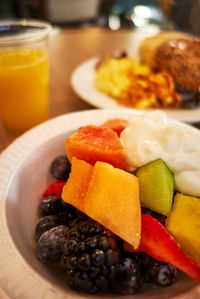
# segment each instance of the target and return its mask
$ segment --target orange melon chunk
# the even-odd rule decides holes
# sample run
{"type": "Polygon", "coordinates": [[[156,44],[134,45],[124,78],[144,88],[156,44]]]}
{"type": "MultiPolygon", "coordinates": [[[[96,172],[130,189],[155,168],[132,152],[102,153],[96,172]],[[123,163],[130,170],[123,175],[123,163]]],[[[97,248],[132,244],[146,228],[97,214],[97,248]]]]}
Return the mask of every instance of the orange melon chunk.
{"type": "Polygon", "coordinates": [[[129,173],[103,162],[97,162],[94,167],[92,176],[89,185],[84,204],[84,209],[86,214],[104,226],[136,248],[139,246],[141,233],[141,212],[139,196],[139,185],[137,177],[129,173]]]}
{"type": "Polygon", "coordinates": [[[89,164],[84,161],[76,159],[77,158],[72,158],[71,171],[70,175],[67,182],[64,186],[62,193],[62,199],[66,202],[74,206],[83,212],[84,212],[84,208],[83,207],[86,194],[88,189],[88,185],[92,175],[93,167],[93,166],[89,164]]]}
{"type": "Polygon", "coordinates": [[[102,126],[104,127],[108,127],[110,128],[118,134],[119,137],[121,133],[127,126],[128,125],[128,121],[124,119],[120,118],[112,118],[114,119],[110,119],[105,122],[102,126]]]}
{"type": "Polygon", "coordinates": [[[66,152],[69,159],[71,161],[73,157],[83,160],[93,165],[98,161],[106,162],[114,166],[122,169],[126,169],[126,156],[119,138],[116,132],[109,128],[105,127],[100,127],[89,125],[80,129],[68,137],[65,143],[66,148],[66,152]]]}

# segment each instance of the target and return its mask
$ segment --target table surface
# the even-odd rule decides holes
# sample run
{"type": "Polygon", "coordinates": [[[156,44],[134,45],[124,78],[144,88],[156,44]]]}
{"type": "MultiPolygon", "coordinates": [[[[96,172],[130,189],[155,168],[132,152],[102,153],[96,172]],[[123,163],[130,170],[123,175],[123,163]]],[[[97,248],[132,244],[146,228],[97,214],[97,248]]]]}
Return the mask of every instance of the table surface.
{"type": "MultiPolygon", "coordinates": [[[[50,65],[50,100],[49,105],[50,113],[49,118],[52,118],[62,114],[88,109],[95,108],[81,100],[79,96],[75,94],[71,86],[70,81],[71,75],[74,69],[82,62],[95,56],[110,53],[117,50],[125,50],[129,53],[134,52],[133,31],[131,30],[126,30],[112,31],[108,29],[99,27],[86,27],[84,28],[63,28],[65,29],[54,28],[51,33],[49,39],[50,65]]],[[[20,134],[13,133],[7,130],[0,119],[0,152],[4,150],[7,146],[17,138],[20,134]]]]}

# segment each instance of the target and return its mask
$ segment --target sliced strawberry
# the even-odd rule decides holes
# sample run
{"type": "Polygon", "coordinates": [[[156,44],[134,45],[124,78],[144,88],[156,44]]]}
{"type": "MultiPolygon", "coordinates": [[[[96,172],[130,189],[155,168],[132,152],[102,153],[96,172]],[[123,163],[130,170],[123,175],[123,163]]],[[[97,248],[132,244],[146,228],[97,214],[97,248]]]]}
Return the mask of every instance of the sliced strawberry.
{"type": "Polygon", "coordinates": [[[140,245],[136,251],[130,244],[124,244],[124,250],[133,252],[137,251],[144,252],[149,255],[155,259],[168,263],[179,269],[187,274],[199,282],[200,282],[200,268],[196,262],[185,254],[173,237],[170,235],[166,229],[158,220],[147,214],[142,214],[142,229],[140,245]]]}
{"type": "Polygon", "coordinates": [[[45,190],[44,194],[43,192],[43,197],[47,197],[49,195],[53,194],[57,197],[60,197],[62,192],[62,190],[64,186],[66,183],[66,181],[57,181],[53,183],[45,190]]]}
{"type": "Polygon", "coordinates": [[[118,118],[112,118],[114,119],[110,119],[105,122],[102,126],[111,128],[114,131],[118,134],[119,137],[120,135],[120,133],[127,127],[128,123],[128,121],[124,119],[118,118]]]}

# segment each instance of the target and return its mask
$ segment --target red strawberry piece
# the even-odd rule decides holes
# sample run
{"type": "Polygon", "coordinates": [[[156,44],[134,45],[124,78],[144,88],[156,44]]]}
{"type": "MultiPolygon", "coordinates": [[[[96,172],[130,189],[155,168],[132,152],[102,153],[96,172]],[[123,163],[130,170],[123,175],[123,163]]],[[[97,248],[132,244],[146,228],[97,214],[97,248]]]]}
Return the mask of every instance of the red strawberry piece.
{"type": "Polygon", "coordinates": [[[53,194],[57,197],[59,198],[61,196],[62,190],[64,186],[66,183],[66,181],[57,181],[53,183],[45,190],[44,194],[43,192],[43,197],[47,197],[49,195],[53,194]]]}
{"type": "Polygon", "coordinates": [[[184,272],[199,282],[200,282],[200,268],[196,261],[186,255],[174,238],[170,235],[166,229],[158,220],[147,214],[142,214],[142,228],[140,245],[136,251],[132,246],[128,244],[124,244],[124,249],[127,251],[131,251],[144,252],[154,258],[160,261],[170,264],[184,272]]]}

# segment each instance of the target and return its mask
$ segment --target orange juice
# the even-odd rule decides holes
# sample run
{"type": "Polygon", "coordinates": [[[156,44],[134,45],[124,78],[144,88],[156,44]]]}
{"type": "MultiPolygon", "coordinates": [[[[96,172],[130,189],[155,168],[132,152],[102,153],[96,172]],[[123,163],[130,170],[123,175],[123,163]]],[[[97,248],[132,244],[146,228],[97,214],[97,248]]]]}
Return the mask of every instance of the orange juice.
{"type": "Polygon", "coordinates": [[[6,126],[11,130],[17,132],[22,132],[34,126],[39,123],[48,119],[48,63],[47,52],[41,49],[27,48],[17,48],[13,49],[0,51],[0,114],[6,126]]]}

